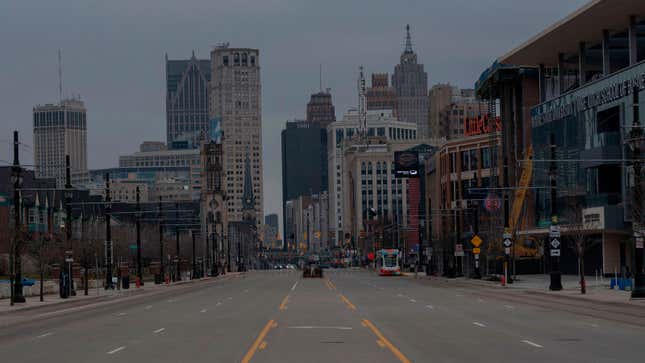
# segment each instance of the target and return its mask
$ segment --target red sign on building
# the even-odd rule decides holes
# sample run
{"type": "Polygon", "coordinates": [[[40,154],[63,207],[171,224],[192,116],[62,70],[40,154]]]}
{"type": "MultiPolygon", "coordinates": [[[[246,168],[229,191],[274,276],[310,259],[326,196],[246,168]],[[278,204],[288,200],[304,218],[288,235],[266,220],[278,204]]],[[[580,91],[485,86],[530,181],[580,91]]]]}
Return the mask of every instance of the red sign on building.
{"type": "Polygon", "coordinates": [[[485,134],[493,132],[503,131],[502,130],[500,117],[489,118],[486,114],[485,116],[479,116],[475,118],[464,118],[464,136],[473,136],[485,134]]]}

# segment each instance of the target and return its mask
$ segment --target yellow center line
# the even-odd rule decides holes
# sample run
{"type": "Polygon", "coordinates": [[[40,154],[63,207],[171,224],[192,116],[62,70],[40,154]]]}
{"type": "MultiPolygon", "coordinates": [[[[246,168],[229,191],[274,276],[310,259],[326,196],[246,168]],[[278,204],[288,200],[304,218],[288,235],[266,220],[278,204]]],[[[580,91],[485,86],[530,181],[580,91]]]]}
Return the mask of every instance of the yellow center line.
{"type": "Polygon", "coordinates": [[[289,295],[287,295],[282,301],[279,307],[279,310],[282,311],[286,310],[287,306],[286,306],[288,302],[289,298],[289,295]]]}
{"type": "Polygon", "coordinates": [[[330,281],[332,280],[327,279],[326,282],[330,290],[336,290],[336,289],[335,285],[330,281]]]}
{"type": "Polygon", "coordinates": [[[264,327],[256,339],[251,347],[242,359],[241,363],[248,363],[253,357],[262,343],[262,349],[266,348],[266,343],[264,340],[270,329],[277,327],[277,323],[273,320],[270,320],[264,327]]]}
{"type": "Polygon", "coordinates": [[[340,294],[339,295],[339,296],[347,306],[348,308],[352,310],[356,310],[356,306],[349,301],[344,295],[340,294]]]}
{"type": "Polygon", "coordinates": [[[378,344],[386,347],[398,358],[400,362],[405,363],[411,363],[411,361],[398,349],[386,338],[383,335],[369,320],[363,318],[362,324],[367,327],[376,335],[379,340],[377,342],[378,344]]]}

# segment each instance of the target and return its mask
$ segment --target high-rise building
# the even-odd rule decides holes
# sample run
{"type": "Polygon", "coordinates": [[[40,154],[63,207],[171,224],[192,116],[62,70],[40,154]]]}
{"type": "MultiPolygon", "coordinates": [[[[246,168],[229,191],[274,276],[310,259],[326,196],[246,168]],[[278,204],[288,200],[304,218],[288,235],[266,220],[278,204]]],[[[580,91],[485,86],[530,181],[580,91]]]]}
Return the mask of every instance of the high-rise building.
{"type": "Polygon", "coordinates": [[[325,92],[321,91],[311,95],[310,101],[307,105],[307,112],[306,118],[308,122],[320,123],[323,128],[327,126],[330,122],[336,121],[335,110],[332,101],[332,97],[329,88],[325,92]]]}
{"type": "Polygon", "coordinates": [[[397,105],[397,115],[399,120],[416,124],[419,135],[419,138],[429,138],[431,137],[428,125],[428,77],[423,65],[417,62],[417,54],[413,51],[410,32],[409,24],[406,28],[407,33],[405,49],[401,55],[399,64],[395,66],[394,72],[392,76],[392,85],[396,91],[397,105]]]}
{"type": "Polygon", "coordinates": [[[244,162],[248,149],[250,161],[251,179],[254,197],[255,222],[261,224],[263,215],[263,178],[262,149],[261,98],[259,54],[258,49],[242,48],[230,48],[227,43],[216,47],[211,53],[211,77],[209,99],[209,112],[211,120],[216,120],[221,124],[223,152],[223,161],[226,178],[224,186],[227,197],[227,206],[229,221],[242,221],[242,201],[244,174],[244,162]]]}
{"type": "Polygon", "coordinates": [[[442,124],[440,118],[440,113],[448,106],[452,103],[453,95],[458,94],[458,88],[448,83],[446,84],[437,84],[431,87],[429,94],[429,115],[428,120],[431,131],[432,138],[438,139],[447,137],[446,130],[447,130],[446,125],[442,124]]]}
{"type": "Polygon", "coordinates": [[[278,232],[279,224],[278,215],[274,213],[273,213],[265,216],[265,224],[270,226],[274,228],[276,232],[277,230],[278,232]]]}
{"type": "MultiPolygon", "coordinates": [[[[359,116],[357,110],[353,109],[345,113],[342,120],[332,123],[327,127],[328,149],[327,153],[328,159],[329,222],[330,232],[332,236],[332,244],[337,245],[343,241],[345,233],[351,232],[350,228],[345,223],[343,219],[344,198],[348,195],[343,187],[345,181],[343,177],[344,171],[344,157],[346,144],[357,135],[359,127],[359,116]]],[[[417,139],[416,125],[411,123],[398,121],[390,110],[372,110],[367,112],[368,137],[379,137],[386,140],[412,141],[417,139]]]]}
{"type": "Polygon", "coordinates": [[[66,155],[70,156],[71,173],[72,185],[86,185],[89,181],[89,176],[87,164],[87,128],[86,109],[83,102],[78,99],[68,99],[56,104],[36,105],[33,110],[34,144],[35,172],[36,178],[54,178],[58,188],[64,188],[66,181],[66,155]]]}
{"type": "Polygon", "coordinates": [[[397,103],[396,102],[396,92],[393,87],[389,86],[388,73],[373,73],[371,81],[371,87],[367,88],[366,93],[367,110],[392,110],[396,116],[397,103]]]}
{"type": "MultiPolygon", "coordinates": [[[[322,128],[320,123],[304,121],[292,121],[286,123],[286,127],[281,133],[282,155],[282,184],[283,208],[287,201],[305,195],[317,194],[327,189],[327,153],[326,143],[327,137],[326,130],[322,128]]],[[[286,219],[282,221],[286,223],[286,219]]]]}
{"type": "Polygon", "coordinates": [[[208,110],[209,100],[208,95],[211,69],[210,60],[200,60],[196,58],[194,52],[189,60],[169,60],[167,54],[165,59],[166,63],[166,110],[167,144],[171,149],[176,141],[187,142],[192,149],[198,147],[202,131],[208,131],[208,110]]]}
{"type": "Polygon", "coordinates": [[[429,120],[432,134],[435,139],[453,139],[463,137],[465,133],[464,127],[466,119],[471,119],[486,115],[488,111],[488,103],[475,98],[474,89],[460,89],[449,84],[437,84],[431,88],[429,95],[430,109],[429,120]]]}

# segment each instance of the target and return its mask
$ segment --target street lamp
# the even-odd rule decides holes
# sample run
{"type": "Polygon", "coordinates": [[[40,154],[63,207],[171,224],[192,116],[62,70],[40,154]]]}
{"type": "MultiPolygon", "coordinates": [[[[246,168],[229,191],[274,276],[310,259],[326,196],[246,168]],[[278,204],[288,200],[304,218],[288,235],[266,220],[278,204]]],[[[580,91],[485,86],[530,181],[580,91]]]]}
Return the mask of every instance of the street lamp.
{"type": "Polygon", "coordinates": [[[17,131],[14,131],[14,162],[12,169],[11,181],[14,188],[14,207],[15,225],[14,258],[14,283],[12,287],[12,298],[11,303],[22,303],[26,302],[23,292],[21,269],[21,260],[20,253],[21,243],[19,235],[21,231],[21,222],[20,189],[22,188],[23,180],[22,171],[19,165],[18,156],[18,135],[17,131]]]}
{"type": "Polygon", "coordinates": [[[640,125],[639,115],[639,88],[634,86],[633,93],[633,126],[630,135],[629,144],[633,152],[634,164],[633,163],[634,183],[632,198],[632,220],[633,234],[635,242],[635,256],[634,287],[631,293],[631,298],[645,298],[645,288],[644,255],[644,232],[642,216],[642,189],[641,182],[642,176],[641,147],[644,140],[643,135],[643,130],[640,125]]]}

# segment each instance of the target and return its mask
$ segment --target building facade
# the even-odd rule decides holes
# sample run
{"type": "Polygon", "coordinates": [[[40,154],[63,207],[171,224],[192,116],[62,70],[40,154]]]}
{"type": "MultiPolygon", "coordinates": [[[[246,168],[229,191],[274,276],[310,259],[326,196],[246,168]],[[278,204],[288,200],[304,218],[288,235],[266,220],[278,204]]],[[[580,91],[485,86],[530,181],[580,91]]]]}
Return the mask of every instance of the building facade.
{"type": "MultiPolygon", "coordinates": [[[[359,118],[357,110],[349,110],[340,121],[334,122],[327,127],[328,186],[329,198],[329,225],[330,231],[333,236],[332,244],[336,245],[344,240],[344,234],[352,231],[344,229],[344,194],[346,189],[342,189],[345,182],[343,175],[344,153],[344,148],[356,141],[359,128],[359,118]]],[[[406,122],[402,122],[396,119],[391,110],[372,110],[367,112],[368,136],[381,138],[387,140],[411,141],[417,139],[416,125],[406,122]]]]}
{"type": "Polygon", "coordinates": [[[320,253],[324,251],[328,251],[330,247],[329,243],[330,239],[327,220],[328,212],[329,200],[327,191],[323,191],[321,194],[302,195],[287,201],[290,216],[287,218],[289,225],[287,228],[290,232],[288,240],[293,250],[300,252],[305,252],[320,253]]]}
{"type": "Polygon", "coordinates": [[[413,51],[410,33],[409,24],[407,27],[406,45],[404,51],[400,57],[400,63],[396,65],[392,77],[392,85],[396,91],[397,109],[397,116],[400,121],[409,122],[416,125],[419,137],[422,139],[431,137],[428,122],[428,77],[423,65],[418,63],[417,58],[417,54],[413,51]]]}
{"type": "Polygon", "coordinates": [[[311,95],[310,101],[308,102],[306,110],[306,121],[314,123],[319,123],[322,128],[324,128],[330,123],[336,121],[335,109],[333,105],[330,89],[328,89],[324,92],[322,91],[311,95]]]}
{"type": "Polygon", "coordinates": [[[209,59],[201,60],[196,58],[193,51],[191,58],[186,60],[169,60],[167,54],[165,58],[166,68],[166,126],[167,144],[170,148],[176,141],[185,141],[193,147],[198,147],[202,132],[208,132],[209,116],[208,112],[209,98],[209,87],[211,68],[209,59]]]}
{"type": "MultiPolygon", "coordinates": [[[[638,101],[642,121],[643,97],[634,97],[645,89],[645,49],[642,45],[645,38],[642,30],[645,25],[645,4],[624,0],[596,0],[549,27],[526,43],[502,56],[489,68],[485,70],[477,83],[477,92],[482,98],[494,100],[498,105],[503,127],[502,151],[506,158],[509,182],[504,187],[515,187],[519,183],[523,162],[533,148],[533,160],[557,160],[552,170],[549,163],[533,163],[533,185],[548,185],[553,175],[558,188],[554,200],[550,193],[539,189],[528,191],[525,225],[517,231],[520,238],[548,241],[549,225],[555,222],[561,225],[562,239],[571,241],[580,225],[584,226],[586,248],[584,257],[585,274],[622,272],[629,266],[633,268],[634,199],[632,195],[635,179],[633,173],[632,129],[636,126],[633,105],[638,101]],[[588,223],[586,215],[595,218],[594,223],[588,223]],[[553,152],[549,145],[556,145],[553,152]]],[[[577,273],[578,264],[575,250],[561,247],[560,268],[563,273],[577,273]]]]}
{"type": "Polygon", "coordinates": [[[54,178],[58,188],[63,188],[65,184],[66,170],[66,155],[70,156],[72,186],[86,185],[89,181],[87,162],[87,121],[85,104],[79,99],[68,99],[56,104],[39,105],[33,108],[34,156],[35,172],[36,178],[54,178]]]}
{"type": "Polygon", "coordinates": [[[392,110],[394,115],[396,116],[397,104],[396,92],[394,88],[389,86],[389,77],[387,73],[373,73],[371,80],[371,87],[367,88],[365,93],[366,99],[367,110],[392,110]]]}
{"type": "Polygon", "coordinates": [[[216,47],[211,53],[211,66],[210,101],[209,112],[211,119],[217,119],[221,125],[223,152],[223,167],[226,177],[224,189],[227,196],[227,210],[230,221],[242,221],[242,201],[244,169],[244,161],[247,149],[249,150],[252,176],[252,183],[255,200],[256,223],[260,224],[263,216],[263,176],[262,143],[261,91],[259,53],[258,49],[242,48],[231,48],[227,44],[216,47]]]}

